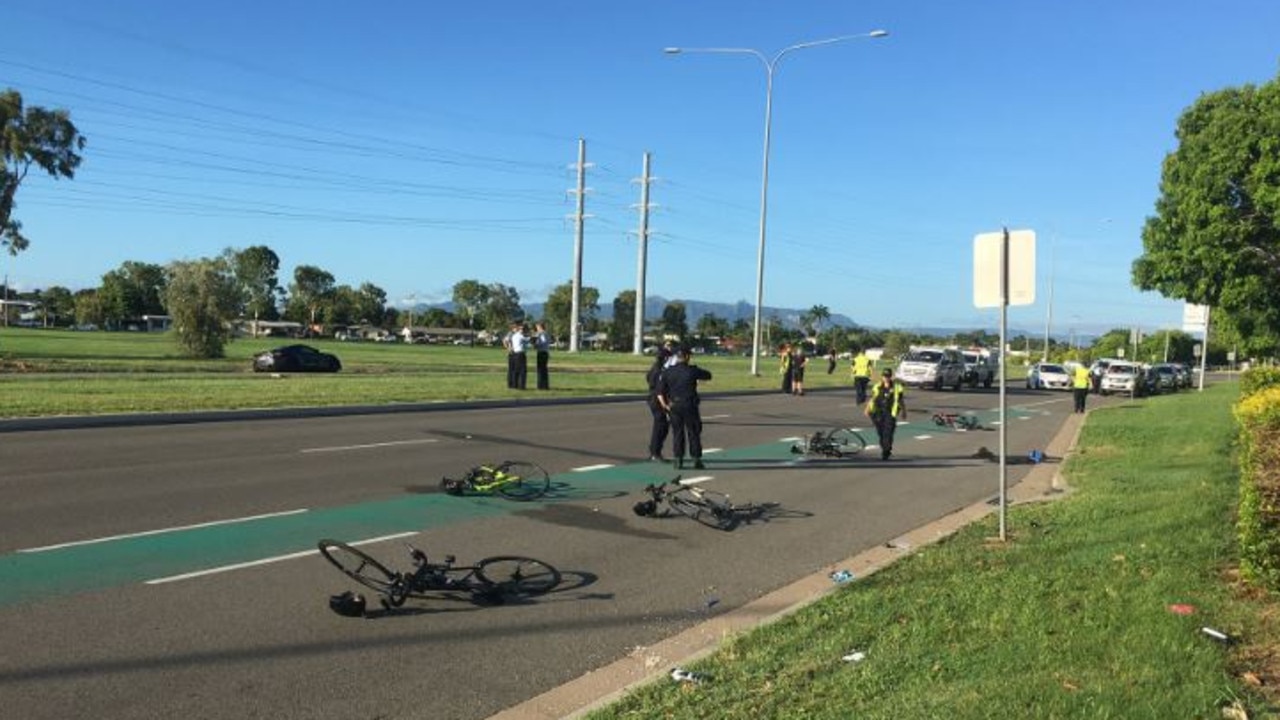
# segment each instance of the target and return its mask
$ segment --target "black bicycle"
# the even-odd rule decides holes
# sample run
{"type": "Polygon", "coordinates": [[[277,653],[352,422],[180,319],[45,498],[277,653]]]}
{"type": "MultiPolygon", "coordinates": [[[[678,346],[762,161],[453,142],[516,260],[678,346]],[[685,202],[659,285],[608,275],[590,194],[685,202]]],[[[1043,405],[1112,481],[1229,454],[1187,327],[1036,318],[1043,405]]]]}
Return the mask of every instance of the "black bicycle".
{"type": "Polygon", "coordinates": [[[955,430],[976,430],[982,427],[976,416],[969,414],[961,414],[940,412],[933,415],[933,420],[936,425],[949,428],[955,430]]]}
{"type": "Polygon", "coordinates": [[[324,539],[318,543],[321,554],[343,573],[361,584],[378,592],[384,607],[400,607],[409,597],[428,598],[461,593],[468,595],[474,601],[485,604],[499,604],[508,600],[540,595],[550,592],[561,583],[562,575],[557,569],[542,561],[521,556],[497,556],[485,558],[472,565],[457,565],[454,555],[446,555],[443,563],[432,563],[424,551],[410,545],[408,549],[414,565],[413,571],[407,574],[392,570],[361,550],[338,540],[324,539]]]}
{"type": "Polygon", "coordinates": [[[733,504],[725,494],[696,486],[681,484],[681,476],[664,483],[647,485],[643,490],[650,498],[633,505],[633,511],[640,516],[655,517],[673,511],[709,527],[724,530],[731,530],[742,522],[760,518],[767,514],[777,504],[759,504],[755,503],[733,504]]]}
{"type": "Polygon", "coordinates": [[[810,435],[803,437],[800,442],[794,443],[790,451],[794,454],[813,455],[834,458],[842,458],[854,456],[863,451],[867,446],[867,441],[860,433],[850,428],[836,428],[826,431],[817,431],[810,435]]]}
{"type": "Polygon", "coordinates": [[[544,469],[531,462],[510,460],[494,465],[483,464],[470,468],[462,478],[442,478],[441,487],[445,492],[454,495],[462,495],[467,493],[486,494],[496,493],[510,499],[522,501],[532,500],[541,497],[550,489],[550,478],[544,469]]]}

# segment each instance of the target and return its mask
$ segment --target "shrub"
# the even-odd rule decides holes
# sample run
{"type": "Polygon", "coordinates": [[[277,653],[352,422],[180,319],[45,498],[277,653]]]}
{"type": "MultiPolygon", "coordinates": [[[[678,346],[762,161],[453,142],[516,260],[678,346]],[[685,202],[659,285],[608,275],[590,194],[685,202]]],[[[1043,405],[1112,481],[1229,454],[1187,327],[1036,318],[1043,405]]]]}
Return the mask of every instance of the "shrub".
{"type": "Polygon", "coordinates": [[[1280,592],[1280,386],[1272,386],[1247,396],[1236,405],[1235,414],[1240,427],[1241,494],[1237,530],[1240,543],[1242,577],[1250,583],[1280,592]]]}
{"type": "Polygon", "coordinates": [[[1264,389],[1272,387],[1280,387],[1280,367],[1258,367],[1250,369],[1242,374],[1240,386],[1241,396],[1246,398],[1264,389]]]}

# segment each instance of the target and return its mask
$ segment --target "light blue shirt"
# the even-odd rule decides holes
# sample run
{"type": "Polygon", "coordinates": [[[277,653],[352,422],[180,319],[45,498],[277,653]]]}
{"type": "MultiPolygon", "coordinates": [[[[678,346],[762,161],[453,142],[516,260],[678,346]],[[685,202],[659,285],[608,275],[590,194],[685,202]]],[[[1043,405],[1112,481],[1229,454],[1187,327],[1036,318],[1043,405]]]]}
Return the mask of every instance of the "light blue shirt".
{"type": "Polygon", "coordinates": [[[510,345],[512,352],[523,353],[528,349],[529,343],[529,338],[518,330],[512,333],[510,337],[510,345]]]}

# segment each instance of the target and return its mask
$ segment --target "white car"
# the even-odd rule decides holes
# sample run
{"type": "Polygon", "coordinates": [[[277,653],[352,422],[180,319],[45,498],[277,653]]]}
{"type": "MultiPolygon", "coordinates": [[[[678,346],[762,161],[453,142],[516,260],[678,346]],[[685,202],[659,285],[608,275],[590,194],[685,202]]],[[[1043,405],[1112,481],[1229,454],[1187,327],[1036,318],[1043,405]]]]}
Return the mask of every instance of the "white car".
{"type": "Polygon", "coordinates": [[[1105,395],[1112,393],[1123,393],[1133,395],[1143,395],[1145,389],[1142,383],[1144,376],[1144,372],[1141,366],[1135,363],[1120,361],[1112,361],[1108,366],[1106,371],[1102,378],[1100,389],[1101,393],[1105,395]]]}
{"type": "Polygon", "coordinates": [[[937,391],[950,386],[956,391],[960,391],[964,385],[965,365],[963,357],[957,350],[930,347],[913,348],[901,359],[896,374],[896,379],[908,386],[931,387],[937,391]]]}
{"type": "Polygon", "coordinates": [[[1072,378],[1064,366],[1051,363],[1039,363],[1032,366],[1027,375],[1026,382],[1027,389],[1039,389],[1070,390],[1072,386],[1072,378]]]}

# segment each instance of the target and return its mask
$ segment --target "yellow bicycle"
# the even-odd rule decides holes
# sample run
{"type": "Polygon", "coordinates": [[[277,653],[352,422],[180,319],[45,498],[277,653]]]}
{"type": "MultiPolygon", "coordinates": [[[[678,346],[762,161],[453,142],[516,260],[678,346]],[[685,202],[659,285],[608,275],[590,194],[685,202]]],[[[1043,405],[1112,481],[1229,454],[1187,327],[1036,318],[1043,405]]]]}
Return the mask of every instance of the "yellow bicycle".
{"type": "Polygon", "coordinates": [[[550,487],[550,480],[546,471],[534,463],[523,461],[506,461],[495,465],[479,465],[472,468],[461,478],[442,478],[441,487],[446,493],[459,496],[470,494],[486,495],[495,493],[512,500],[525,501],[536,499],[547,493],[550,487]]]}

